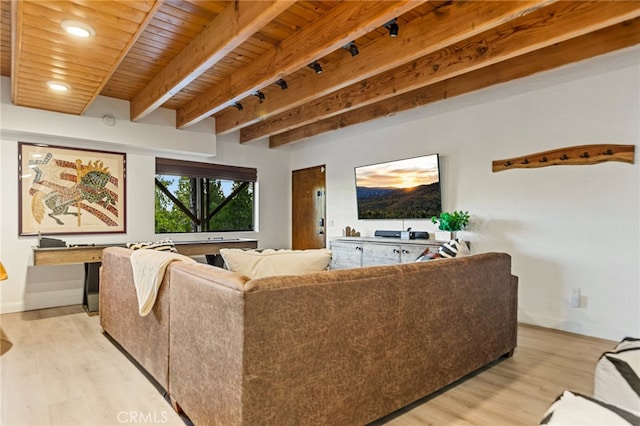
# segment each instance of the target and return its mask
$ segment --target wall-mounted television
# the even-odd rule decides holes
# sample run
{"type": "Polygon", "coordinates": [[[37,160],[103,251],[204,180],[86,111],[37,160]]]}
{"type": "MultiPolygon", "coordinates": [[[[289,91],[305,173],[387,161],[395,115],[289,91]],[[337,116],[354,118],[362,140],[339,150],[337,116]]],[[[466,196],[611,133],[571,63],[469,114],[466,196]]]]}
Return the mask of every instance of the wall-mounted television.
{"type": "Polygon", "coordinates": [[[440,180],[439,154],[432,154],[417,157],[355,167],[356,191],[358,219],[427,219],[440,214],[442,210],[440,180]]]}

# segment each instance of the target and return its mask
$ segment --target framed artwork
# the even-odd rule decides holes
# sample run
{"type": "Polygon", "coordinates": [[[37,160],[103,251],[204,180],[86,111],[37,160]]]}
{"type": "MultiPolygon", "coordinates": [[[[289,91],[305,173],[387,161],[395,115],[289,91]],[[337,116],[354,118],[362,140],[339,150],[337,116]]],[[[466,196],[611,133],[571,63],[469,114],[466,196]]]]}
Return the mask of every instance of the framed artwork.
{"type": "Polygon", "coordinates": [[[19,235],[73,234],[96,233],[126,233],[125,202],[126,154],[20,142],[18,159],[19,189],[19,235]]]}

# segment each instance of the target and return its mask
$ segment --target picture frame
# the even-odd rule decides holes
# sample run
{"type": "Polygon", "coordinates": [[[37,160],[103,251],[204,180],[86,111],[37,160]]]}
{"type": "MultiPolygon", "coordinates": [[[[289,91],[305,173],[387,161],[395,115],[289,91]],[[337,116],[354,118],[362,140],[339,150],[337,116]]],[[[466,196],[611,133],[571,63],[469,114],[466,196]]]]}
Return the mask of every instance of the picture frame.
{"type": "Polygon", "coordinates": [[[126,153],[121,153],[23,142],[19,142],[18,149],[19,235],[87,234],[92,233],[126,233],[126,153]]]}

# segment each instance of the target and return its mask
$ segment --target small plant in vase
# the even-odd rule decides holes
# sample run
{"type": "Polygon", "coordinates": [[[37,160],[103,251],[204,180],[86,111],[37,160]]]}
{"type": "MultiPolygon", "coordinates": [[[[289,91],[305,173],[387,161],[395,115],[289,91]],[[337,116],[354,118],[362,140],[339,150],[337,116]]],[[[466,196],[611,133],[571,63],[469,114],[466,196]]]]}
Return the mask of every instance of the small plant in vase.
{"type": "Polygon", "coordinates": [[[438,229],[443,233],[436,232],[436,240],[449,240],[455,237],[455,233],[464,229],[469,222],[470,216],[468,211],[463,211],[446,212],[442,212],[439,216],[432,216],[432,223],[439,223],[438,229]]]}

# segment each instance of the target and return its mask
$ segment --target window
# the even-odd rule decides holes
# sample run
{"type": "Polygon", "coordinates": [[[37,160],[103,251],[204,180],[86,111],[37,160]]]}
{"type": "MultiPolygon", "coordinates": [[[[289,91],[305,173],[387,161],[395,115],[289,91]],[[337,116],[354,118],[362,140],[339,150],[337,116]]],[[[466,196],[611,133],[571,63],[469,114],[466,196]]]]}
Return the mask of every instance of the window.
{"type": "Polygon", "coordinates": [[[180,233],[226,231],[254,231],[254,192],[257,175],[256,169],[232,166],[157,158],[156,163],[155,188],[155,233],[180,233]]]}

